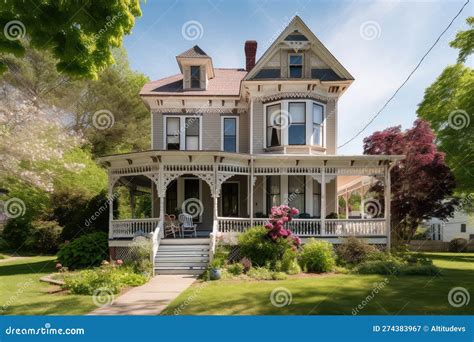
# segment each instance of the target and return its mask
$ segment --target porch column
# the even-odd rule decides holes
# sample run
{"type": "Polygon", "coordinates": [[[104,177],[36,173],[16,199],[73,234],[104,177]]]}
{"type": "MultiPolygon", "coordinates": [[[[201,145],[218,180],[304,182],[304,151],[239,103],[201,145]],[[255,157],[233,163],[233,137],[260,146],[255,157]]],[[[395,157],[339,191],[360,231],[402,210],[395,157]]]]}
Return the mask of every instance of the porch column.
{"type": "Polygon", "coordinates": [[[250,191],[249,189],[250,193],[250,224],[252,228],[254,221],[254,198],[253,194],[254,190],[254,163],[253,159],[251,159],[250,164],[250,191]]]}
{"type": "Polygon", "coordinates": [[[349,219],[349,207],[348,203],[349,199],[349,194],[346,188],[345,197],[345,209],[346,219],[349,219]]]}
{"type": "Polygon", "coordinates": [[[321,208],[320,212],[321,216],[321,235],[325,235],[326,229],[325,225],[326,209],[326,181],[325,168],[323,165],[321,175],[321,208]]]}
{"type": "Polygon", "coordinates": [[[361,195],[361,219],[364,219],[365,217],[365,195],[364,188],[363,184],[360,191],[361,195]]]}
{"type": "Polygon", "coordinates": [[[390,178],[391,165],[389,168],[388,164],[385,168],[384,177],[385,175],[384,182],[384,205],[385,211],[384,211],[386,232],[387,236],[387,249],[390,250],[391,244],[391,235],[390,218],[391,212],[390,214],[391,204],[391,176],[390,178]]]}
{"type": "Polygon", "coordinates": [[[114,198],[113,193],[113,189],[117,178],[109,173],[108,178],[109,178],[108,187],[108,196],[109,216],[109,239],[113,239],[113,227],[112,223],[114,218],[113,213],[114,210],[113,205],[114,198]]]}

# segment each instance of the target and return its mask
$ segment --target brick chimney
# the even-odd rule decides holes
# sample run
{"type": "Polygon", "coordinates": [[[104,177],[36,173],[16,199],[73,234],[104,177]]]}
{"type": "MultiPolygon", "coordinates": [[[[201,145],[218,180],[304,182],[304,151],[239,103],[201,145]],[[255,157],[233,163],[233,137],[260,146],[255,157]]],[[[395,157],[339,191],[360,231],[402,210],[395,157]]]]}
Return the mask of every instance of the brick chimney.
{"type": "Polygon", "coordinates": [[[257,41],[253,40],[249,40],[245,42],[245,46],[244,51],[245,49],[246,63],[246,71],[249,72],[255,65],[256,54],[257,48],[257,41]]]}

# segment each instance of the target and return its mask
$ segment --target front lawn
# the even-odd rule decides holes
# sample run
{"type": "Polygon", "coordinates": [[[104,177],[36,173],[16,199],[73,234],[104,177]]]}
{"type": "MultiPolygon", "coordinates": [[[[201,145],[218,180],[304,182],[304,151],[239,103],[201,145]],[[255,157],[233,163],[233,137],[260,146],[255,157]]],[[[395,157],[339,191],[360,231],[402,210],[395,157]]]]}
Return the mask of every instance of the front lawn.
{"type": "Polygon", "coordinates": [[[92,300],[92,296],[83,296],[67,294],[56,287],[38,280],[43,276],[47,275],[55,271],[55,256],[38,256],[36,257],[27,257],[10,261],[6,260],[0,263],[0,315],[78,315],[88,313],[96,308],[92,300]]]}
{"type": "Polygon", "coordinates": [[[358,312],[362,315],[465,315],[474,313],[474,299],[473,297],[468,305],[456,308],[448,303],[448,292],[455,287],[463,287],[474,297],[474,254],[470,253],[426,253],[442,271],[441,276],[397,276],[342,274],[331,274],[291,278],[281,281],[258,281],[224,280],[209,282],[197,282],[173,301],[163,314],[172,315],[178,313],[184,315],[351,315],[356,307],[363,302],[378,284],[385,284],[358,312]],[[270,295],[275,288],[286,288],[292,296],[290,305],[278,307],[271,304],[270,295]]]}

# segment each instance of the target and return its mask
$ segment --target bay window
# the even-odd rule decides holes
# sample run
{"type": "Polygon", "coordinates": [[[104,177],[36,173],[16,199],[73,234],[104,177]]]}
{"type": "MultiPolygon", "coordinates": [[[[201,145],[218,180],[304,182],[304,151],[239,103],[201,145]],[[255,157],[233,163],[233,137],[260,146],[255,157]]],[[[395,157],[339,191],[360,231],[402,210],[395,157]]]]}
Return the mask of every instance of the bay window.
{"type": "Polygon", "coordinates": [[[281,109],[281,104],[276,104],[272,105],[266,107],[267,138],[266,136],[267,142],[267,147],[281,146],[281,128],[280,126],[282,121],[281,114],[282,116],[281,109]]]}
{"type": "Polygon", "coordinates": [[[322,135],[323,129],[322,131],[323,119],[323,108],[320,104],[313,103],[313,110],[312,115],[313,119],[312,140],[312,144],[315,145],[322,145],[322,135]]]}
{"type": "Polygon", "coordinates": [[[305,126],[306,128],[306,102],[290,102],[288,106],[289,118],[288,137],[288,141],[289,145],[304,145],[306,142],[305,136],[306,134],[305,126]]]}

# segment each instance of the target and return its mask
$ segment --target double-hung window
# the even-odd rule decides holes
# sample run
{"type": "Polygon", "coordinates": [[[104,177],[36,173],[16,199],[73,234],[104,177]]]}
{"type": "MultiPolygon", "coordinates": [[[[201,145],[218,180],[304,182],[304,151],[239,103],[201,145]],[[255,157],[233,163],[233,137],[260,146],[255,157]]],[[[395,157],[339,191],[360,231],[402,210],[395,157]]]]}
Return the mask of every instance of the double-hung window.
{"type": "Polygon", "coordinates": [[[289,117],[288,140],[289,145],[304,145],[306,142],[306,126],[305,122],[306,110],[306,102],[290,102],[288,108],[289,117]]]}
{"type": "Polygon", "coordinates": [[[292,78],[302,78],[303,74],[303,55],[299,54],[290,54],[289,57],[289,77],[292,78]]]}
{"type": "Polygon", "coordinates": [[[323,123],[324,119],[323,106],[319,105],[320,104],[313,103],[313,111],[312,116],[313,120],[312,139],[312,144],[321,146],[322,145],[323,137],[323,123]]]}
{"type": "Polygon", "coordinates": [[[266,145],[267,147],[280,146],[281,144],[281,124],[282,120],[281,115],[282,115],[281,110],[281,104],[271,105],[266,107],[266,120],[267,130],[266,134],[267,134],[266,138],[267,142],[266,145]]]}
{"type": "Polygon", "coordinates": [[[224,117],[223,120],[223,150],[226,152],[237,152],[237,118],[235,117],[224,117]]]}
{"type": "Polygon", "coordinates": [[[196,117],[191,117],[185,118],[185,149],[188,150],[199,150],[199,117],[195,116],[196,117]]]}
{"type": "Polygon", "coordinates": [[[169,150],[180,150],[180,118],[176,117],[169,117],[167,118],[166,119],[166,149],[169,150]]]}
{"type": "Polygon", "coordinates": [[[266,176],[266,180],[267,206],[267,212],[270,213],[272,207],[281,205],[281,190],[280,177],[281,176],[277,175],[275,176],[266,176]]]}
{"type": "Polygon", "coordinates": [[[191,66],[191,88],[197,89],[201,88],[200,81],[200,66],[191,66]]]}
{"type": "Polygon", "coordinates": [[[197,115],[185,117],[183,116],[165,116],[165,126],[164,130],[166,133],[164,142],[166,150],[198,150],[201,148],[200,135],[200,123],[201,117],[197,115]]]}
{"type": "Polygon", "coordinates": [[[305,212],[305,175],[295,175],[293,176],[288,176],[288,198],[289,206],[293,207],[298,209],[301,214],[305,212]]]}

